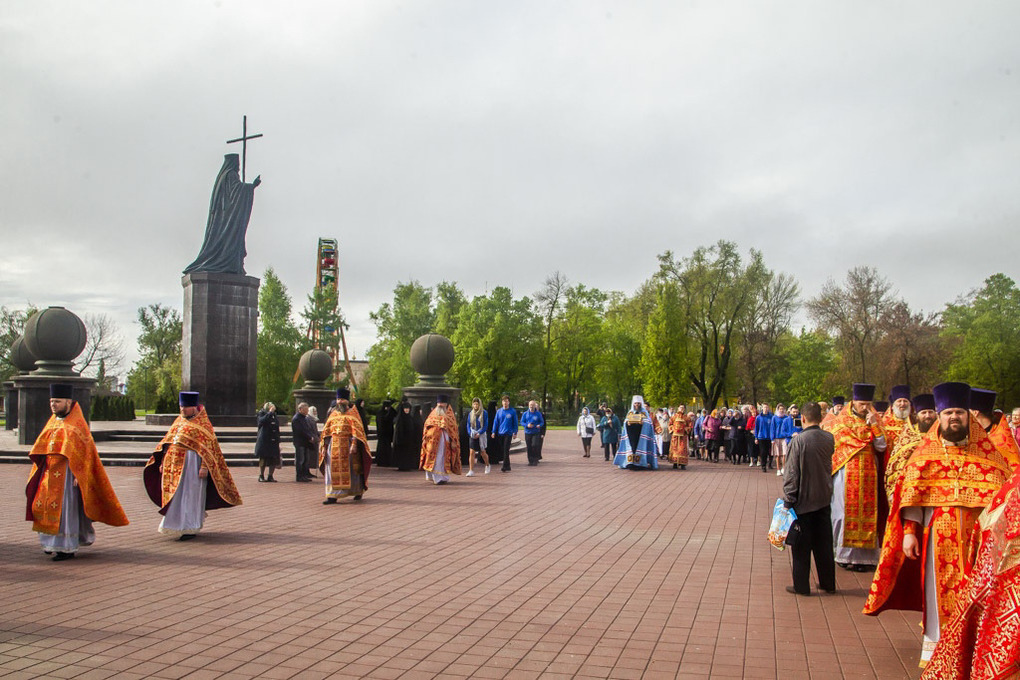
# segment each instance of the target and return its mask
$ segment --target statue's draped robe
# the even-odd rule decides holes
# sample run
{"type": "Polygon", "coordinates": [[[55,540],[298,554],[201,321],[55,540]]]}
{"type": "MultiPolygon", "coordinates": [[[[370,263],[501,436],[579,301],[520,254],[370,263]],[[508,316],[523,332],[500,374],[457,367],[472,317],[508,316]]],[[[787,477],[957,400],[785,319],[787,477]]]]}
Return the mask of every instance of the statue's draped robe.
{"type": "Polygon", "coordinates": [[[205,511],[240,505],[242,501],[223,456],[205,407],[200,407],[198,413],[190,419],[182,415],[177,417],[145,466],[143,475],[146,491],[151,501],[159,507],[165,521],[160,523],[160,531],[167,534],[196,533],[201,526],[205,511]],[[202,466],[209,472],[207,478],[201,479],[197,473],[202,466]],[[182,517],[191,520],[188,526],[174,526],[182,517]]]}
{"type": "Polygon", "coordinates": [[[668,428],[671,436],[669,454],[669,459],[673,464],[684,465],[688,465],[689,455],[689,441],[688,439],[690,428],[688,419],[684,413],[677,412],[670,420],[668,428]]]}
{"type": "Polygon", "coordinates": [[[834,419],[830,430],[835,440],[835,450],[832,461],[832,473],[834,477],[834,495],[832,507],[832,516],[837,563],[874,564],[878,561],[878,548],[885,517],[881,512],[879,479],[881,467],[874,445],[884,434],[880,424],[870,426],[848,406],[834,419]]]}
{"type": "Polygon", "coordinates": [[[360,416],[354,407],[350,407],[345,414],[336,409],[329,414],[321,434],[318,466],[325,479],[325,498],[339,498],[347,496],[362,496],[367,489],[367,480],[371,470],[372,461],[368,443],[360,416]],[[355,448],[352,453],[352,442],[355,448]]]}
{"type": "Polygon", "coordinates": [[[65,418],[50,417],[29,453],[32,466],[26,488],[26,520],[33,522],[33,530],[40,533],[44,549],[51,548],[59,552],[74,552],[79,544],[91,543],[91,521],[97,521],[113,526],[126,526],[128,520],[106,474],[93,439],[78,403],[74,402],[69,414],[65,418]],[[60,523],[64,513],[76,515],[83,510],[84,518],[78,517],[78,521],[60,523]],[[87,542],[81,540],[83,526],[89,537],[87,542]],[[71,482],[72,478],[77,481],[76,489],[71,482]]]}
{"type": "Polygon", "coordinates": [[[441,480],[452,474],[461,475],[461,464],[459,434],[457,422],[451,411],[447,410],[445,415],[440,413],[437,409],[433,409],[425,421],[423,434],[419,468],[437,477],[441,480]]]}
{"type": "Polygon", "coordinates": [[[886,609],[923,611],[925,640],[921,661],[927,658],[939,636],[938,629],[950,618],[963,594],[962,586],[973,562],[975,545],[973,533],[978,516],[1011,474],[1007,464],[980,426],[972,421],[967,446],[946,446],[940,437],[937,425],[924,435],[905,466],[900,483],[896,487],[880,560],[864,609],[864,614],[875,615],[886,609]],[[904,532],[915,533],[921,546],[921,558],[913,560],[907,559],[902,550],[904,532]],[[912,510],[923,517],[919,527],[903,516],[912,510]]]}
{"type": "Polygon", "coordinates": [[[246,255],[245,237],[253,203],[255,185],[241,182],[238,172],[238,154],[227,154],[214,184],[203,245],[196,259],[183,272],[205,272],[245,274],[243,263],[246,255]]]}
{"type": "Polygon", "coordinates": [[[1002,487],[979,517],[980,546],[961,600],[961,606],[942,629],[939,641],[922,676],[922,680],[1004,680],[1020,677],[1020,472],[1015,472],[1009,481],[1002,487]]]}

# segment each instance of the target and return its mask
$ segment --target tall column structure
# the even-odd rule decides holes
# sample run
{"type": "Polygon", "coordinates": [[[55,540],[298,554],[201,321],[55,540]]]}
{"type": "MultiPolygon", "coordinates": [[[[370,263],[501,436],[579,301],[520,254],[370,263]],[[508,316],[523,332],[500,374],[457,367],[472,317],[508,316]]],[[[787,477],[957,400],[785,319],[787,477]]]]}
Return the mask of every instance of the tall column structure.
{"type": "Polygon", "coordinates": [[[253,424],[256,410],[256,351],[259,278],[245,275],[195,271],[181,277],[184,290],[182,351],[182,390],[197,391],[214,424],[233,425],[225,415],[241,418],[236,424],[253,424]]]}

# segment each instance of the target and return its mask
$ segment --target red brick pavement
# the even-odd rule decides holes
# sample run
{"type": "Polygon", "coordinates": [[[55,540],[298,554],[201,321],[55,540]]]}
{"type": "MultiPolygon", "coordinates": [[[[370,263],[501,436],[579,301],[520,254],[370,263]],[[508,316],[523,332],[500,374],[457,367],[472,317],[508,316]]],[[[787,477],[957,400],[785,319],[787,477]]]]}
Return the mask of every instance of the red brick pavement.
{"type": "Polygon", "coordinates": [[[869,577],[839,570],[838,596],[789,596],[789,556],[770,547],[764,537],[780,478],[747,467],[693,461],[687,471],[630,472],[613,468],[597,453],[585,460],[573,432],[551,431],[541,466],[530,469],[518,455],[512,473],[460,478],[441,488],[425,482],[422,474],[375,470],[364,502],[322,506],[319,484],[295,484],[288,468],[277,485],[258,484],[254,468],[234,469],[244,506],[211,512],[200,538],[181,544],[156,533],[159,516],[143,492],[139,467],[107,469],[132,523],[123,529],[97,525],[97,542],[70,561],[55,564],[44,557],[23,513],[26,466],[0,465],[0,676],[8,678],[497,678],[906,678],[918,676],[919,615],[891,612],[874,619],[860,614],[869,577]]]}

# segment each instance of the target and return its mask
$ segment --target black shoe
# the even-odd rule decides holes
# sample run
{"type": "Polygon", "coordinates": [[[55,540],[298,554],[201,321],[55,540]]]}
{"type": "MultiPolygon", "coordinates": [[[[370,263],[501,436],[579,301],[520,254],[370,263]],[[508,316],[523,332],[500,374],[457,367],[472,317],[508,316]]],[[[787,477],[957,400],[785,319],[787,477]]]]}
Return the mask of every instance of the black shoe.
{"type": "Polygon", "coordinates": [[[266,482],[269,482],[274,483],[278,481],[272,477],[268,477],[270,478],[266,479],[266,482]]]}
{"type": "Polygon", "coordinates": [[[831,589],[822,588],[818,583],[815,584],[818,590],[826,593],[827,594],[836,594],[838,590],[834,587],[831,589]]]}
{"type": "Polygon", "coordinates": [[[797,595],[809,596],[811,592],[803,593],[797,591],[794,586],[786,586],[786,592],[797,595]]]}
{"type": "Polygon", "coordinates": [[[321,503],[324,505],[335,504],[337,503],[337,499],[335,498],[327,498],[321,503]]]}
{"type": "Polygon", "coordinates": [[[260,475],[258,479],[258,482],[264,482],[267,480],[263,477],[265,476],[260,475]]]}
{"type": "Polygon", "coordinates": [[[676,463],[673,464],[673,469],[678,469],[678,464],[676,463]]]}
{"type": "Polygon", "coordinates": [[[75,553],[55,552],[52,557],[52,561],[56,562],[69,560],[75,558],[75,553]]]}
{"type": "Polygon", "coordinates": [[[180,541],[186,541],[194,539],[197,537],[197,534],[183,534],[177,539],[180,541]]]}
{"type": "Polygon", "coordinates": [[[511,471],[511,468],[501,468],[501,472],[507,472],[511,471]]]}
{"type": "Polygon", "coordinates": [[[353,498],[354,501],[360,501],[362,498],[362,494],[357,494],[359,495],[355,495],[353,498]]]}
{"type": "Polygon", "coordinates": [[[680,469],[685,470],[687,466],[685,465],[680,465],[680,469]]]}
{"type": "Polygon", "coordinates": [[[312,481],[311,478],[307,477],[300,477],[296,479],[296,482],[301,483],[307,483],[312,481]]]}

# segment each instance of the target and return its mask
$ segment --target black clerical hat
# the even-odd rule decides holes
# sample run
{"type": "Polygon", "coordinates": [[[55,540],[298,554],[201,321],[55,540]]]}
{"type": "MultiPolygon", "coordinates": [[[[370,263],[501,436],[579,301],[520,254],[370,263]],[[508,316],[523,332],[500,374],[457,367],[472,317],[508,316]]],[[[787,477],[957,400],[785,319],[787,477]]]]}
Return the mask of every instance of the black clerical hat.
{"type": "Polygon", "coordinates": [[[933,389],[933,394],[936,406],[936,410],[940,412],[950,408],[955,408],[970,409],[971,389],[967,383],[957,382],[946,382],[935,386],[933,389]]]}
{"type": "Polygon", "coordinates": [[[199,405],[199,392],[195,391],[181,391],[179,394],[179,404],[181,408],[196,407],[199,405]]]}
{"type": "Polygon", "coordinates": [[[854,383],[852,387],[852,397],[853,401],[860,401],[869,402],[873,401],[876,387],[874,384],[860,383],[854,383]]]}
{"type": "Polygon", "coordinates": [[[73,399],[73,385],[64,383],[55,383],[50,385],[49,389],[50,399],[73,399]]]}

